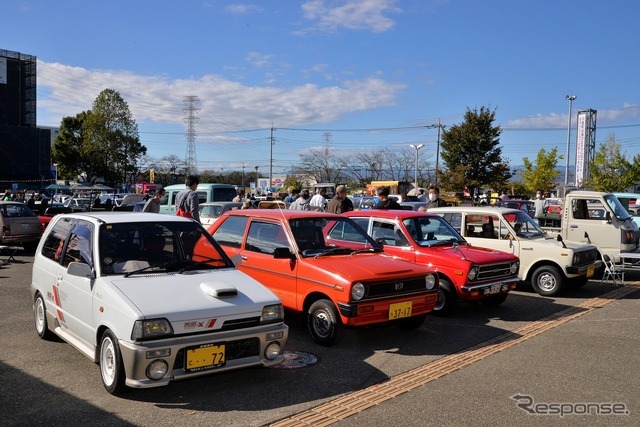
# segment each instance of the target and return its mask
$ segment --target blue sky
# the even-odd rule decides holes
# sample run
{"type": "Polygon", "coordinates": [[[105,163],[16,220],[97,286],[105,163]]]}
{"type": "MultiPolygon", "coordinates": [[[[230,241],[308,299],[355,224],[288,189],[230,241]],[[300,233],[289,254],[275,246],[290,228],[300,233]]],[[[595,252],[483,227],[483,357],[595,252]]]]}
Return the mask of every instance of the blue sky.
{"type": "Polygon", "coordinates": [[[300,154],[325,145],[325,134],[331,133],[329,144],[341,157],[385,147],[405,149],[411,144],[426,144],[420,155],[435,163],[437,130],[425,127],[440,122],[447,127],[460,123],[467,108],[496,108],[496,124],[503,127],[501,142],[504,157],[517,166],[525,156],[533,160],[541,147],[565,155],[569,106],[566,95],[577,95],[572,112],[572,149],[575,145],[576,110],[597,109],[597,145],[613,134],[629,157],[640,153],[640,33],[636,24],[640,16],[640,1],[624,1],[400,0],[216,1],[83,1],[15,0],[2,6],[0,48],[38,56],[38,125],[58,126],[62,118],[91,108],[92,102],[105,87],[117,90],[129,105],[149,155],[157,159],[170,154],[186,157],[185,96],[198,96],[196,153],[199,169],[269,168],[269,127],[274,126],[273,173],[285,172],[298,163],[300,154]]]}

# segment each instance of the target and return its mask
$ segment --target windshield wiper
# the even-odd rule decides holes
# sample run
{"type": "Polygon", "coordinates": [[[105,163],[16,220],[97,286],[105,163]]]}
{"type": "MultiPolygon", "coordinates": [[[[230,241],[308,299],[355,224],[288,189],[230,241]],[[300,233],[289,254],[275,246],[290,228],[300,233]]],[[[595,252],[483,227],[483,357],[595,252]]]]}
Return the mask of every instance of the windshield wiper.
{"type": "Polygon", "coordinates": [[[317,257],[329,255],[336,254],[340,253],[349,254],[353,253],[355,250],[350,248],[338,247],[334,247],[336,248],[331,248],[323,250],[322,252],[314,256],[317,257]]]}
{"type": "Polygon", "coordinates": [[[126,278],[134,274],[138,274],[151,269],[157,269],[160,271],[166,271],[166,268],[158,266],[147,266],[143,268],[142,268],[129,272],[125,273],[124,276],[126,278]]]}
{"type": "Polygon", "coordinates": [[[355,250],[350,254],[352,255],[362,253],[378,252],[382,252],[382,249],[373,247],[369,247],[371,248],[364,248],[355,250]]]}

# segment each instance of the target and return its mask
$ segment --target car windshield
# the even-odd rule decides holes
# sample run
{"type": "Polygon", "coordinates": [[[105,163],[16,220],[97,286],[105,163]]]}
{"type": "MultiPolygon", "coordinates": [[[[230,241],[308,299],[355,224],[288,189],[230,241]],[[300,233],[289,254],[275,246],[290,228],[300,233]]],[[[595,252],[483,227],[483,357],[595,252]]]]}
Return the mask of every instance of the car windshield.
{"type": "Polygon", "coordinates": [[[383,249],[375,242],[355,223],[349,218],[345,217],[335,218],[337,217],[325,218],[314,217],[302,219],[292,219],[289,224],[299,251],[303,256],[317,256],[340,255],[368,252],[379,252],[383,249]]]}
{"type": "Polygon", "coordinates": [[[426,217],[427,216],[420,217],[408,218],[403,220],[403,224],[411,237],[418,245],[428,247],[436,245],[445,245],[466,242],[464,239],[444,218],[432,216],[426,217]]]}
{"type": "Polygon", "coordinates": [[[627,220],[631,218],[630,214],[620,202],[618,198],[613,195],[609,195],[604,197],[605,201],[610,208],[617,219],[623,221],[627,220]]]}
{"type": "Polygon", "coordinates": [[[546,234],[539,226],[536,220],[532,219],[528,214],[522,211],[505,214],[504,217],[511,226],[518,237],[529,239],[538,238],[546,236],[546,234]]]}
{"type": "Polygon", "coordinates": [[[123,274],[127,276],[144,272],[178,272],[195,271],[205,269],[234,267],[231,262],[211,236],[200,226],[194,222],[173,222],[148,223],[144,222],[105,224],[100,228],[99,247],[99,256],[102,275],[123,274]]]}

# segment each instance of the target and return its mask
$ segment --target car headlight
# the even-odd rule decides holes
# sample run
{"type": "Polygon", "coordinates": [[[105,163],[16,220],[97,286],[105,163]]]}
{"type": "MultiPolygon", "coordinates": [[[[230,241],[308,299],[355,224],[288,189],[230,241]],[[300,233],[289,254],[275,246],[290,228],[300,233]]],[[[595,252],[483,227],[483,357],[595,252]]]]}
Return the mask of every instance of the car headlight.
{"type": "Polygon", "coordinates": [[[271,323],[281,321],[284,319],[284,312],[282,304],[271,304],[263,307],[260,321],[262,323],[271,323]]]}
{"type": "Polygon", "coordinates": [[[145,372],[147,377],[152,380],[159,380],[163,378],[167,374],[168,370],[168,366],[166,361],[158,359],[152,362],[148,365],[145,372]]]}
{"type": "Polygon", "coordinates": [[[437,281],[436,276],[430,273],[425,276],[425,285],[427,290],[433,290],[436,285],[437,281]]]}
{"type": "Polygon", "coordinates": [[[516,260],[516,262],[512,263],[510,267],[510,273],[513,274],[517,274],[517,273],[519,269],[519,264],[516,260]]]}
{"type": "Polygon", "coordinates": [[[354,284],[352,288],[351,289],[351,295],[353,299],[357,301],[362,299],[364,297],[365,293],[365,287],[362,283],[358,282],[359,283],[354,284]]]}
{"type": "Polygon", "coordinates": [[[468,275],[468,279],[469,281],[473,281],[476,280],[478,272],[478,267],[472,267],[469,271],[468,275]]]}
{"type": "Polygon", "coordinates": [[[153,339],[166,336],[171,336],[174,332],[170,323],[167,319],[161,319],[139,320],[135,321],[131,336],[132,340],[142,340],[153,339]]]}

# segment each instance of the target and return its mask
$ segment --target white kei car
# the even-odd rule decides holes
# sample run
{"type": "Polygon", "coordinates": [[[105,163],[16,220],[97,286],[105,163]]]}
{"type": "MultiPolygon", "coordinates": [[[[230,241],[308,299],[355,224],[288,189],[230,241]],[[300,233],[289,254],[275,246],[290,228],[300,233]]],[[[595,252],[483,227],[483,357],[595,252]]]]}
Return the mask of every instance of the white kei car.
{"type": "Polygon", "coordinates": [[[190,219],[160,214],[119,212],[73,213],[54,217],[41,239],[34,258],[31,290],[36,331],[41,338],[49,338],[54,333],[99,364],[103,385],[114,396],[132,388],[162,387],[172,381],[252,366],[271,366],[283,362],[283,350],[288,337],[288,327],[283,323],[284,313],[280,299],[264,286],[238,270],[203,227],[190,219]]]}

